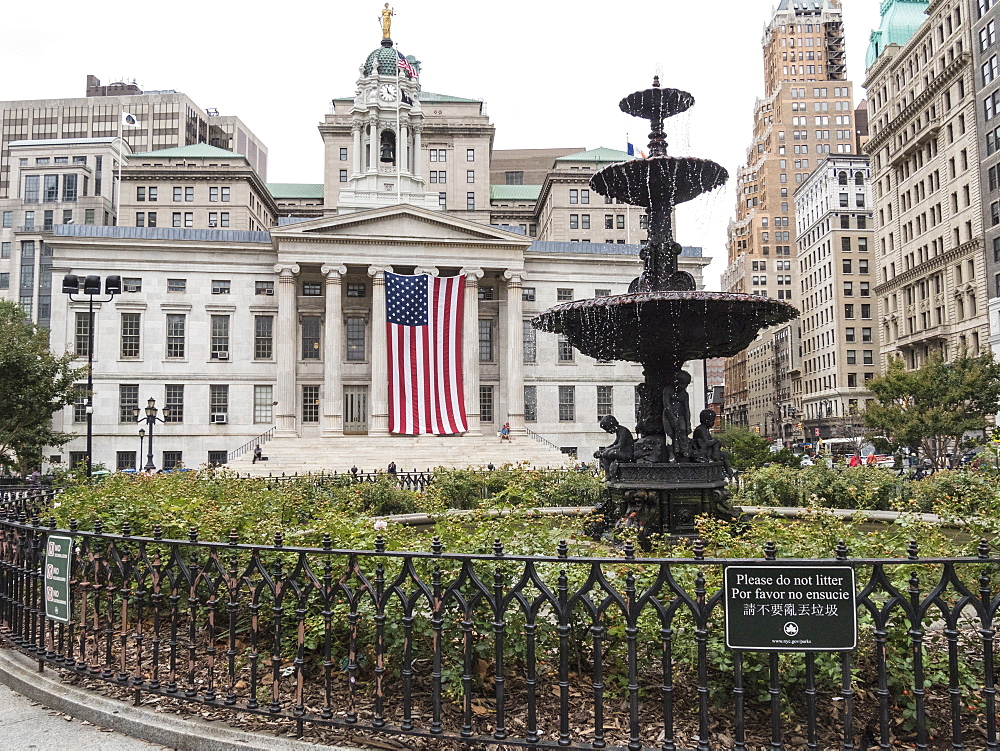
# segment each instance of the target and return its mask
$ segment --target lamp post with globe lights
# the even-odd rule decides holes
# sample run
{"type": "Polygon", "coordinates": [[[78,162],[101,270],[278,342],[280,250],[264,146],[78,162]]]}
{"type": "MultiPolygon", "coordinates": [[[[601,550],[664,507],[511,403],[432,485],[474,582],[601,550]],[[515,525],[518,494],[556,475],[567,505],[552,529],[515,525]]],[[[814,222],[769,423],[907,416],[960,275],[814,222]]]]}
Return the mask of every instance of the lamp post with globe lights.
{"type": "MultiPolygon", "coordinates": [[[[137,407],[133,409],[133,413],[138,422],[145,422],[148,429],[147,461],[142,470],[153,473],[156,469],[153,459],[153,443],[154,427],[157,422],[164,423],[169,415],[170,409],[165,407],[162,411],[163,417],[158,417],[159,410],[155,405],[155,399],[150,397],[144,410],[144,415],[140,415],[140,409],[137,407]]],[[[140,437],[143,435],[140,430],[140,437]]]]}

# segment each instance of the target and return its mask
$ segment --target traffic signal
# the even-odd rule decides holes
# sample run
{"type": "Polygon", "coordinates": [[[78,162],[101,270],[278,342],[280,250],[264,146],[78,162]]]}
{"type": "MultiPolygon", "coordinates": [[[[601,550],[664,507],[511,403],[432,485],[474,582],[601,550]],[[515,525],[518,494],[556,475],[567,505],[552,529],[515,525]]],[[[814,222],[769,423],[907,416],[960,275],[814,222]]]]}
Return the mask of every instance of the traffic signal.
{"type": "Polygon", "coordinates": [[[754,426],[754,429],[755,433],[759,435],[761,432],[761,427],[759,426],[754,426]]]}

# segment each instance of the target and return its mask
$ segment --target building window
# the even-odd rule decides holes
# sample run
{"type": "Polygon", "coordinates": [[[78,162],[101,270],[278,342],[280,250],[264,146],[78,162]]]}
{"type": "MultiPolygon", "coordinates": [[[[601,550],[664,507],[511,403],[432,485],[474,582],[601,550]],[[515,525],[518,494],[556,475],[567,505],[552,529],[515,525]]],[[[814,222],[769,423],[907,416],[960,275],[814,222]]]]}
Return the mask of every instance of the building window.
{"type": "Polygon", "coordinates": [[[854,304],[844,304],[844,315],[845,319],[852,319],[855,317],[854,312],[854,304]]]}
{"type": "Polygon", "coordinates": [[[579,204],[579,189],[570,189],[569,194],[569,204],[579,204]]]}
{"type": "Polygon", "coordinates": [[[526,385],[524,388],[524,418],[526,422],[537,422],[537,387],[533,385],[526,385]]]}
{"type": "Polygon", "coordinates": [[[254,388],[254,423],[271,423],[273,420],[273,385],[256,385],[254,388]]]}
{"type": "Polygon", "coordinates": [[[184,212],[184,228],[193,228],[194,224],[193,216],[194,216],[193,212],[184,212]]]}
{"type": "Polygon", "coordinates": [[[558,386],[558,409],[560,422],[571,422],[575,421],[575,386],[558,386]]]}
{"type": "Polygon", "coordinates": [[[39,203],[40,187],[40,179],[38,175],[26,175],[24,181],[24,203],[30,203],[35,204],[39,203]]]}
{"type": "Polygon", "coordinates": [[[365,360],[366,354],[366,319],[359,317],[347,317],[346,322],[346,360],[354,362],[360,362],[365,360]]]}
{"type": "Polygon", "coordinates": [[[339,155],[340,161],[348,161],[348,149],[345,147],[341,147],[339,150],[339,155]]]}
{"type": "Polygon", "coordinates": [[[210,466],[218,466],[225,465],[228,460],[228,452],[224,450],[222,451],[209,451],[207,463],[210,466]]]}
{"type": "Polygon", "coordinates": [[[116,451],[116,471],[136,470],[136,459],[137,455],[135,451],[116,451]]]}
{"type": "Polygon", "coordinates": [[[186,293],[186,279],[167,279],[167,293],[186,293]]]}
{"type": "Polygon", "coordinates": [[[364,298],[366,295],[366,284],[362,282],[349,282],[347,285],[347,291],[346,296],[349,298],[364,298]]]}
{"type": "Polygon", "coordinates": [[[873,350],[863,350],[863,365],[874,365],[873,354],[873,350]]]}
{"type": "Polygon", "coordinates": [[[183,358],[185,355],[185,336],[186,316],[183,314],[167,314],[166,358],[183,358]]]}
{"type": "Polygon", "coordinates": [[[473,170],[467,170],[467,183],[474,183],[475,181],[475,171],[473,170]]]}
{"type": "Polygon", "coordinates": [[[274,281],[267,281],[257,280],[255,283],[255,295],[265,295],[269,296],[274,294],[274,281]]]}
{"type": "Polygon", "coordinates": [[[318,385],[304,385],[302,388],[302,423],[319,423],[320,401],[319,394],[320,388],[318,385]]]}
{"type": "Polygon", "coordinates": [[[508,171],[504,173],[505,175],[505,184],[510,185],[524,185],[524,175],[523,171],[508,171]]]}
{"type": "Polygon", "coordinates": [[[183,452],[179,451],[164,451],[162,454],[162,462],[161,467],[165,470],[178,469],[183,468],[183,452]]]}
{"type": "Polygon", "coordinates": [[[339,182],[344,183],[348,183],[348,171],[345,169],[339,169],[339,182]]]}
{"type": "Polygon", "coordinates": [[[178,186],[174,186],[172,190],[173,196],[173,201],[178,202],[182,201],[183,197],[183,189],[178,186]]]}
{"type": "Polygon", "coordinates": [[[230,225],[230,212],[220,212],[220,227],[224,228],[228,228],[230,225]]]}
{"type": "Polygon", "coordinates": [[[84,358],[88,357],[90,346],[89,336],[90,334],[90,320],[89,313],[77,312],[75,315],[75,353],[76,357],[84,358]]]}
{"type": "Polygon", "coordinates": [[[272,358],[273,354],[273,316],[265,315],[256,315],[255,320],[254,359],[261,360],[268,360],[272,358]]]}
{"type": "Polygon", "coordinates": [[[439,202],[439,207],[446,208],[447,204],[447,194],[444,192],[439,192],[438,196],[439,202]]]}
{"type": "Polygon", "coordinates": [[[119,384],[119,423],[135,423],[137,420],[137,412],[139,405],[139,386],[136,384],[119,384]]]}
{"type": "Polygon", "coordinates": [[[2,211],[2,228],[11,228],[13,225],[13,211],[2,211]]]}
{"type": "Polygon", "coordinates": [[[180,228],[182,225],[182,214],[179,212],[172,212],[172,227],[176,228],[180,228]]]}
{"type": "Polygon", "coordinates": [[[71,468],[78,469],[86,466],[87,456],[87,452],[83,451],[69,451],[69,467],[71,468]]]}
{"type": "Polygon", "coordinates": [[[10,272],[2,272],[0,275],[0,289],[10,289],[10,272]]]}
{"type": "Polygon", "coordinates": [[[184,414],[184,385],[174,384],[169,384],[165,386],[165,408],[163,412],[163,416],[164,422],[173,423],[179,423],[183,422],[184,414]]]}
{"type": "Polygon", "coordinates": [[[569,229],[579,229],[579,214],[570,214],[569,219],[569,229]]]}
{"type": "Polygon", "coordinates": [[[303,316],[301,323],[301,359],[306,360],[320,360],[320,317],[316,316],[303,316]]]}
{"type": "Polygon", "coordinates": [[[302,285],[302,296],[322,296],[322,285],[318,282],[304,282],[302,285]]]}
{"type": "Polygon", "coordinates": [[[573,289],[569,288],[557,288],[557,301],[572,301],[574,298],[573,289]]]}
{"type": "Polygon", "coordinates": [[[494,323],[492,319],[479,319],[478,324],[479,348],[479,362],[492,362],[494,358],[493,347],[494,327],[494,323]]]}
{"type": "Polygon", "coordinates": [[[530,321],[525,320],[523,323],[522,340],[523,346],[523,362],[532,363],[536,362],[536,329],[532,326],[530,321]]]}
{"type": "Polygon", "coordinates": [[[535,288],[522,287],[522,302],[531,302],[535,301],[536,297],[536,292],[535,288]]]}
{"type": "Polygon", "coordinates": [[[471,149],[467,149],[467,162],[471,162],[475,161],[475,150],[470,148],[471,149]]]}
{"type": "Polygon", "coordinates": [[[852,343],[856,341],[856,331],[855,327],[847,327],[845,330],[845,342],[852,343]]]}
{"type": "Polygon", "coordinates": [[[558,362],[574,362],[575,351],[566,336],[562,334],[559,334],[557,343],[558,357],[558,362]]]}
{"type": "Polygon", "coordinates": [[[493,385],[480,385],[479,390],[480,412],[480,423],[492,423],[494,420],[494,412],[493,389],[493,385]]]}
{"type": "Polygon", "coordinates": [[[848,365],[855,365],[857,360],[856,355],[856,350],[846,350],[846,360],[848,365]]]}
{"type": "Polygon", "coordinates": [[[219,198],[219,188],[215,186],[209,187],[209,202],[218,202],[219,198]]]}
{"type": "Polygon", "coordinates": [[[185,202],[194,202],[194,186],[187,186],[184,190],[184,198],[185,202]]]}
{"type": "Polygon", "coordinates": [[[214,384],[210,386],[210,422],[215,423],[223,423],[228,421],[229,395],[229,385],[222,385],[214,384]]]}
{"type": "Polygon", "coordinates": [[[229,360],[229,344],[230,316],[226,315],[211,315],[211,359],[225,360],[229,360]]]}
{"type": "Polygon", "coordinates": [[[142,278],[126,278],[128,277],[122,279],[123,291],[131,293],[137,293],[142,291],[142,278]]]}
{"type": "Polygon", "coordinates": [[[597,385],[597,419],[613,413],[613,386],[607,385],[597,385]]]}
{"type": "Polygon", "coordinates": [[[87,420],[87,407],[89,402],[88,395],[89,393],[86,384],[75,384],[74,391],[73,414],[73,423],[85,423],[87,420]]]}
{"type": "Polygon", "coordinates": [[[10,259],[12,254],[12,242],[0,242],[0,258],[5,259],[10,259]]]}
{"type": "Polygon", "coordinates": [[[494,300],[494,287],[490,285],[478,285],[477,299],[481,301],[490,301],[494,300]]]}
{"type": "Polygon", "coordinates": [[[140,328],[141,314],[137,313],[121,313],[121,358],[136,358],[140,356],[140,328]]]}
{"type": "Polygon", "coordinates": [[[475,211],[475,192],[467,192],[467,211],[475,211]]]}
{"type": "Polygon", "coordinates": [[[231,284],[230,280],[212,280],[212,295],[228,295],[231,291],[231,284]]]}
{"type": "Polygon", "coordinates": [[[58,175],[43,175],[43,198],[44,202],[54,202],[58,201],[58,175]]]}

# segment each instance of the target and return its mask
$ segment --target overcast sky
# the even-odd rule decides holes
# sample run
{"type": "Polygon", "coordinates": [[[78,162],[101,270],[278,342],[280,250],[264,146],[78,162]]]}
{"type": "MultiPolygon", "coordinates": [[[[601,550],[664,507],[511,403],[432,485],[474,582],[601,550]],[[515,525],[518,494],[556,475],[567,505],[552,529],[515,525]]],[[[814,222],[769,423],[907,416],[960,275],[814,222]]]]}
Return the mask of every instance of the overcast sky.
{"type": "MultiPolygon", "coordinates": [[[[775,4],[766,0],[564,2],[560,0],[506,0],[493,4],[439,0],[395,0],[392,36],[404,55],[415,55],[422,63],[421,85],[427,91],[484,99],[496,131],[495,148],[625,147],[627,132],[636,146],[644,146],[647,134],[642,122],[621,113],[616,104],[624,95],[648,86],[657,67],[662,71],[662,85],[689,90],[697,99],[694,109],[667,122],[670,153],[713,159],[735,174],[751,138],[754,99],[764,94],[760,37],[775,4]]],[[[144,90],[173,89],[189,94],[200,106],[239,116],[269,148],[269,182],[322,182],[322,147],[316,127],[334,96],[353,95],[358,68],[381,41],[380,3],[369,0],[273,3],[138,2],[49,0],[43,4],[8,2],[4,9],[4,44],[0,49],[0,100],[84,96],[86,74],[94,74],[104,82],[134,79],[144,90]]],[[[714,289],[725,264],[725,229],[734,212],[735,192],[731,184],[681,207],[677,237],[685,245],[701,245],[714,260],[705,281],[714,289]]],[[[863,97],[864,53],[870,31],[879,22],[878,0],[843,0],[849,76],[855,82],[856,99],[863,97]]]]}

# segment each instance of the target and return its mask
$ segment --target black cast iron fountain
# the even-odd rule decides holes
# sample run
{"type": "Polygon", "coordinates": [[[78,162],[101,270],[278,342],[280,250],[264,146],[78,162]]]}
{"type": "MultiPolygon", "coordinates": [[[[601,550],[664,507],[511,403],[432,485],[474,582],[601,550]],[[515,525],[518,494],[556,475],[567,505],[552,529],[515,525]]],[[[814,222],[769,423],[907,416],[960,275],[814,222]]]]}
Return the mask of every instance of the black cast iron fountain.
{"type": "Polygon", "coordinates": [[[605,501],[602,508],[606,522],[612,525],[620,519],[640,519],[644,531],[686,536],[695,533],[695,516],[702,513],[733,519],[737,511],[728,503],[727,478],[730,472],[717,440],[709,431],[716,415],[699,413],[693,436],[687,387],[691,377],[682,369],[686,360],[735,355],[751,343],[762,328],[793,319],[799,311],[785,302],[743,294],[697,291],[693,276],[677,268],[681,245],[674,240],[672,222],[674,207],[724,184],[729,173],[715,162],[698,158],[668,156],[662,120],[691,108],[695,99],[687,92],[662,87],[655,77],[652,88],[629,95],[619,105],[623,112],[651,121],[649,157],[611,165],[596,173],[589,183],[594,191],[629,204],[646,207],[649,233],[640,253],[644,268],[626,294],[569,302],[552,308],[533,319],[532,325],[541,331],[563,334],[576,349],[600,360],[622,360],[642,363],[644,382],[640,387],[638,441],[612,417],[603,419],[601,427],[617,437],[614,443],[596,453],[606,473],[605,501]]]}

